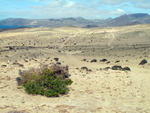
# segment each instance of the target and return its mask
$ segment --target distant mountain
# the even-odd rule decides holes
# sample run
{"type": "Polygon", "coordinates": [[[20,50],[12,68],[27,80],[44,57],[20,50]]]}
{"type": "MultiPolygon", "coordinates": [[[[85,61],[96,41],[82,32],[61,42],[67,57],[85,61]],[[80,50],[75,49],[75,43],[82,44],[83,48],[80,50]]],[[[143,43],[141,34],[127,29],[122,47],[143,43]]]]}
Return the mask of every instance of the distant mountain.
{"type": "Polygon", "coordinates": [[[150,16],[149,14],[141,13],[138,13],[134,14],[126,14],[116,18],[110,18],[102,20],[100,19],[85,19],[81,17],[75,18],[70,18],[52,19],[32,19],[14,18],[10,18],[3,20],[0,21],[0,29],[14,28],[27,27],[60,27],[64,26],[81,27],[87,28],[100,27],[105,27],[122,26],[130,25],[141,24],[150,24],[150,16]]]}
{"type": "Polygon", "coordinates": [[[141,13],[137,13],[135,14],[131,14],[127,15],[127,14],[121,16],[113,19],[108,22],[108,25],[111,26],[123,26],[128,25],[143,24],[149,24],[150,22],[150,15],[149,14],[141,13]]]}

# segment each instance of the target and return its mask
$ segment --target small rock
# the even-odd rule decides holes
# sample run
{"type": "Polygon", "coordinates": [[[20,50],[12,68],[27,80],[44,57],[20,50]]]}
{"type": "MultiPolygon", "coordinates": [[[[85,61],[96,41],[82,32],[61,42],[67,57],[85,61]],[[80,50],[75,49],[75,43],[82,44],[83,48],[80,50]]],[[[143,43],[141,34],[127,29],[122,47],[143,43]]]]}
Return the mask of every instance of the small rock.
{"type": "Polygon", "coordinates": [[[85,59],[81,60],[84,61],[88,61],[85,59]]]}
{"type": "Polygon", "coordinates": [[[58,62],[55,64],[62,65],[60,64],[62,63],[58,62]]]}
{"type": "Polygon", "coordinates": [[[95,59],[91,60],[91,62],[98,62],[96,61],[98,60],[95,59]]]}
{"type": "Polygon", "coordinates": [[[120,70],[124,69],[120,66],[117,65],[113,66],[112,65],[112,70],[120,70]]]}
{"type": "Polygon", "coordinates": [[[8,46],[9,50],[13,50],[15,48],[10,46],[9,47],[8,46]]]}
{"type": "Polygon", "coordinates": [[[104,59],[100,60],[100,62],[106,62],[107,60],[108,59],[104,59]]]}
{"type": "Polygon", "coordinates": [[[119,63],[121,61],[118,60],[114,63],[119,63]]]}
{"type": "Polygon", "coordinates": [[[19,77],[17,77],[16,80],[18,84],[19,87],[22,83],[21,78],[19,77]]]}
{"type": "Polygon", "coordinates": [[[14,62],[13,65],[18,65],[20,67],[24,67],[24,65],[16,62],[14,62]]]}
{"type": "Polygon", "coordinates": [[[105,63],[108,64],[111,62],[109,61],[107,62],[105,63]]]}
{"type": "Polygon", "coordinates": [[[143,59],[139,64],[139,65],[143,65],[149,62],[146,61],[148,60],[143,59]]]}
{"type": "Polygon", "coordinates": [[[7,65],[1,65],[2,69],[3,68],[7,67],[7,65]]]}
{"type": "Polygon", "coordinates": [[[54,58],[55,61],[58,61],[60,59],[58,58],[54,58]]]}
{"type": "Polygon", "coordinates": [[[104,69],[102,68],[98,69],[102,71],[104,69]]]}
{"type": "Polygon", "coordinates": [[[87,70],[90,72],[92,72],[92,70],[90,69],[87,70]]]}
{"type": "Polygon", "coordinates": [[[102,70],[108,71],[107,70],[111,69],[111,67],[106,67],[102,70]]]}
{"type": "Polygon", "coordinates": [[[125,67],[121,70],[126,71],[131,71],[131,69],[129,67],[125,67]]]}
{"type": "Polygon", "coordinates": [[[88,71],[88,68],[86,67],[81,67],[81,71],[82,70],[88,71]]]}

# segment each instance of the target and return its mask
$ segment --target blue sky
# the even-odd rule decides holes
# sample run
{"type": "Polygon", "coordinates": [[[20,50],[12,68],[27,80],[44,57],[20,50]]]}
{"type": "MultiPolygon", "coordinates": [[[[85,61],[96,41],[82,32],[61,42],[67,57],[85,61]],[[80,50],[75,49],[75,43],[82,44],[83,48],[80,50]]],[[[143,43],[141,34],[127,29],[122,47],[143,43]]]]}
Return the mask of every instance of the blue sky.
{"type": "Polygon", "coordinates": [[[58,18],[77,17],[82,17],[90,19],[101,19],[110,17],[114,17],[119,16],[124,14],[139,13],[150,13],[150,0],[0,0],[0,19],[11,18],[28,18],[35,19],[58,18]]]}

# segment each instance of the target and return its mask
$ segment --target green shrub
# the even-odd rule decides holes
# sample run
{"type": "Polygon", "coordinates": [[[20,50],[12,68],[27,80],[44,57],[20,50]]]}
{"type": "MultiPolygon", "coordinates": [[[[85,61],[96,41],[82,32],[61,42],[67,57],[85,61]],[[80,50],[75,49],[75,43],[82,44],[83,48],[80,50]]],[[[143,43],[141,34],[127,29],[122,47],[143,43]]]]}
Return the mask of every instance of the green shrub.
{"type": "Polygon", "coordinates": [[[68,78],[68,76],[66,78],[63,76],[69,75],[68,73],[69,72],[64,69],[66,68],[59,67],[59,69],[57,65],[55,65],[55,70],[52,69],[54,68],[48,68],[48,67],[40,69],[34,69],[23,72],[20,74],[21,76],[18,80],[19,83],[18,84],[23,86],[28,94],[33,94],[38,95],[36,94],[44,95],[48,97],[57,97],[64,94],[68,93],[69,90],[67,86],[72,84],[72,80],[68,78]]]}

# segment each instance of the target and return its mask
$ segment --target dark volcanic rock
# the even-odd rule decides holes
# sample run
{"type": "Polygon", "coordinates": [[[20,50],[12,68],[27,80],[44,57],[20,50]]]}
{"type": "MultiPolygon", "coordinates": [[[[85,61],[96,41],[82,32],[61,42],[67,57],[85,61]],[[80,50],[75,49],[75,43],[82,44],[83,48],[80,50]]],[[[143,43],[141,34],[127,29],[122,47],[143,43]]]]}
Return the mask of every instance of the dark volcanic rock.
{"type": "Polygon", "coordinates": [[[125,67],[121,70],[126,71],[131,71],[131,69],[129,67],[125,67]]]}
{"type": "Polygon", "coordinates": [[[18,84],[19,87],[22,83],[22,81],[20,77],[17,77],[16,80],[18,84]]]}
{"type": "Polygon", "coordinates": [[[120,66],[117,65],[113,66],[112,65],[112,70],[122,70],[124,69],[120,66]]]}
{"type": "Polygon", "coordinates": [[[81,71],[82,70],[88,71],[89,69],[86,67],[81,67],[81,71]]]}
{"type": "Polygon", "coordinates": [[[88,61],[85,59],[81,60],[84,61],[88,61]]]}
{"type": "Polygon", "coordinates": [[[108,71],[107,70],[111,69],[111,67],[106,67],[102,70],[108,71]]]}
{"type": "Polygon", "coordinates": [[[20,67],[24,67],[24,65],[16,62],[14,62],[13,65],[16,65],[20,67]]]}
{"type": "Polygon", "coordinates": [[[109,61],[107,62],[105,63],[108,64],[111,62],[109,61]]]}
{"type": "Polygon", "coordinates": [[[139,65],[143,65],[149,62],[146,61],[148,60],[143,59],[139,64],[139,65]]]}
{"type": "Polygon", "coordinates": [[[119,63],[120,61],[119,60],[114,63],[119,63]]]}
{"type": "Polygon", "coordinates": [[[107,60],[108,59],[104,59],[100,60],[100,62],[106,62],[107,60]]]}
{"type": "Polygon", "coordinates": [[[54,58],[55,61],[58,61],[60,59],[58,58],[54,58]]]}
{"type": "Polygon", "coordinates": [[[98,60],[95,59],[91,60],[91,62],[98,62],[96,61],[98,60]]]}
{"type": "Polygon", "coordinates": [[[122,66],[114,65],[114,67],[113,65],[111,69],[114,70],[126,71],[130,71],[132,70],[128,67],[127,66],[123,68],[122,66]]]}
{"type": "Polygon", "coordinates": [[[3,68],[7,67],[7,65],[1,65],[2,69],[3,68]]]}
{"type": "Polygon", "coordinates": [[[14,50],[14,47],[9,46],[9,48],[8,46],[9,50],[14,50]]]}
{"type": "Polygon", "coordinates": [[[90,72],[92,72],[92,70],[90,69],[87,70],[90,72]]]}
{"type": "Polygon", "coordinates": [[[58,62],[55,64],[62,65],[60,64],[62,63],[58,62]]]}

